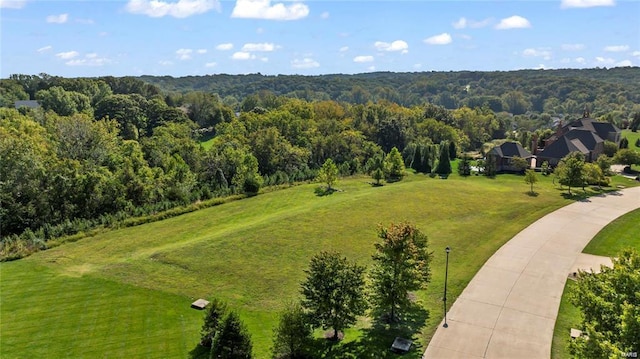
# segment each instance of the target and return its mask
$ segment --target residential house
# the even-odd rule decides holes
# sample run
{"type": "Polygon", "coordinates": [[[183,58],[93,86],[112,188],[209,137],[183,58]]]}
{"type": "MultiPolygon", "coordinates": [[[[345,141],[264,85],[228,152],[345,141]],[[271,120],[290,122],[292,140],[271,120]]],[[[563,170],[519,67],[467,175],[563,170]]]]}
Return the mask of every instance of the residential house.
{"type": "MultiPolygon", "coordinates": [[[[495,147],[487,153],[487,157],[494,157],[496,166],[496,172],[519,172],[522,170],[512,165],[512,161],[514,157],[519,157],[525,159],[531,168],[534,156],[528,151],[518,142],[506,142],[495,147]]],[[[535,162],[533,164],[535,167],[535,162]]]]}
{"type": "Polygon", "coordinates": [[[621,131],[614,125],[610,123],[597,121],[589,117],[586,111],[584,117],[580,119],[563,126],[560,124],[556,133],[545,141],[545,146],[543,150],[537,154],[538,162],[548,161],[550,165],[556,166],[561,159],[570,153],[576,151],[583,154],[586,161],[591,162],[595,161],[597,157],[604,153],[604,141],[607,140],[615,143],[619,145],[621,138],[621,131]]]}

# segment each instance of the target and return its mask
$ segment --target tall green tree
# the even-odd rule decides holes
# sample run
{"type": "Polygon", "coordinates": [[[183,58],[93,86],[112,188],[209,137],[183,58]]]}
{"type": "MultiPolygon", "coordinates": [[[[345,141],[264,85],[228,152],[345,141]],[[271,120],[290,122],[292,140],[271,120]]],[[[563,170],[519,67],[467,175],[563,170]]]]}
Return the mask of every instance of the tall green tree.
{"type": "Polygon", "coordinates": [[[617,152],[613,159],[614,163],[622,164],[627,166],[636,165],[640,165],[640,152],[631,149],[625,148],[627,149],[622,149],[617,152]]]}
{"type": "Polygon", "coordinates": [[[209,304],[209,307],[206,312],[203,325],[201,331],[201,338],[200,345],[207,347],[211,347],[214,339],[220,328],[227,311],[227,307],[225,303],[217,299],[213,299],[209,304]]]}
{"type": "Polygon", "coordinates": [[[640,343],[640,255],[636,250],[626,249],[617,258],[613,258],[613,268],[603,267],[601,273],[595,274],[591,272],[580,272],[576,286],[570,294],[570,301],[581,310],[582,316],[581,329],[587,337],[580,337],[570,342],[569,347],[571,354],[576,358],[619,358],[638,351],[640,343]]]}
{"type": "Polygon", "coordinates": [[[338,178],[338,169],[337,167],[331,158],[330,158],[325,161],[320,170],[317,176],[316,180],[327,185],[326,191],[332,191],[333,187],[337,182],[338,178]]]}
{"type": "Polygon", "coordinates": [[[438,164],[434,171],[437,174],[444,176],[449,175],[452,171],[450,160],[448,147],[445,141],[440,146],[440,152],[438,164]]]}
{"type": "Polygon", "coordinates": [[[357,317],[363,314],[367,307],[364,292],[364,267],[348,261],[346,257],[342,257],[339,253],[323,251],[311,258],[309,267],[305,272],[307,276],[301,287],[301,292],[303,296],[302,305],[308,313],[311,323],[326,329],[333,329],[332,340],[338,340],[340,331],[356,323],[357,317]]]}
{"type": "Polygon", "coordinates": [[[384,312],[386,319],[392,322],[399,319],[399,314],[410,305],[408,292],[425,288],[430,279],[430,269],[431,255],[428,251],[428,241],[427,236],[414,226],[408,223],[392,224],[388,228],[380,226],[378,230],[378,236],[382,241],[374,244],[376,252],[373,256],[374,264],[371,274],[372,301],[377,309],[384,312]]]}
{"type": "Polygon", "coordinates": [[[571,187],[579,187],[584,186],[585,182],[584,177],[584,156],[579,152],[572,152],[560,160],[560,161],[554,172],[559,180],[560,184],[568,186],[568,193],[571,194],[571,187]]]}
{"type": "Polygon", "coordinates": [[[220,324],[217,333],[213,339],[213,343],[211,349],[211,359],[252,359],[252,344],[250,335],[246,327],[235,312],[231,311],[224,318],[220,324]]]}
{"type": "Polygon", "coordinates": [[[273,359],[302,359],[307,358],[309,346],[312,339],[312,329],[304,310],[299,303],[291,303],[281,312],[278,324],[274,330],[272,353],[273,359]]]}
{"type": "Polygon", "coordinates": [[[471,163],[469,155],[463,154],[461,159],[458,165],[458,171],[459,175],[464,176],[469,176],[471,173],[471,163]]]}
{"type": "Polygon", "coordinates": [[[405,165],[399,150],[394,146],[385,158],[384,167],[385,172],[385,176],[388,180],[395,181],[401,180],[405,174],[405,165]]]}

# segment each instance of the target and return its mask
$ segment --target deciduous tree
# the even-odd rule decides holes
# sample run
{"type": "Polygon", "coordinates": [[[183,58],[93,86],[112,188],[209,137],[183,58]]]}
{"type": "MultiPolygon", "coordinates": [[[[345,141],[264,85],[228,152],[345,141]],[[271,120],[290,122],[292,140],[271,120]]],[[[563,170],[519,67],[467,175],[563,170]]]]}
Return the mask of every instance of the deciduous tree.
{"type": "Polygon", "coordinates": [[[325,183],[327,186],[326,191],[332,191],[333,187],[337,182],[338,176],[338,169],[337,167],[331,158],[330,158],[325,161],[320,170],[318,174],[316,179],[318,182],[325,183]]]}
{"type": "Polygon", "coordinates": [[[629,249],[623,251],[617,258],[613,258],[613,268],[603,267],[601,273],[597,274],[590,272],[580,272],[576,286],[570,294],[570,300],[582,311],[582,321],[580,326],[586,336],[579,337],[571,341],[569,345],[570,351],[575,358],[615,358],[624,357],[631,353],[637,353],[640,347],[640,291],[640,255],[637,251],[629,249]]]}
{"type": "Polygon", "coordinates": [[[568,191],[571,195],[571,187],[575,187],[584,186],[584,156],[579,152],[571,152],[560,161],[554,172],[559,180],[560,184],[568,186],[568,191]]]}
{"type": "Polygon", "coordinates": [[[395,321],[399,319],[398,314],[408,307],[410,303],[408,296],[408,292],[424,288],[430,279],[430,266],[431,256],[428,250],[428,241],[426,236],[414,226],[408,223],[392,224],[387,228],[380,226],[378,230],[378,236],[382,241],[374,244],[377,252],[373,255],[374,265],[371,274],[372,295],[371,299],[376,308],[384,312],[388,321],[395,321]]]}
{"type": "Polygon", "coordinates": [[[537,176],[534,170],[530,169],[529,169],[525,171],[525,175],[524,179],[525,183],[530,184],[530,193],[532,194],[534,193],[533,188],[533,186],[538,180],[537,176]]]}
{"type": "Polygon", "coordinates": [[[272,349],[273,359],[302,359],[307,357],[308,347],[312,338],[312,329],[302,307],[299,303],[289,303],[280,316],[279,322],[274,331],[274,340],[272,349]]]}
{"type": "Polygon", "coordinates": [[[357,316],[362,315],[367,307],[364,294],[364,267],[348,261],[346,257],[342,257],[339,253],[323,251],[313,257],[310,262],[309,269],[305,270],[307,277],[300,287],[303,296],[302,305],[308,313],[311,323],[326,329],[333,329],[332,340],[337,340],[340,331],[356,323],[357,316]]]}

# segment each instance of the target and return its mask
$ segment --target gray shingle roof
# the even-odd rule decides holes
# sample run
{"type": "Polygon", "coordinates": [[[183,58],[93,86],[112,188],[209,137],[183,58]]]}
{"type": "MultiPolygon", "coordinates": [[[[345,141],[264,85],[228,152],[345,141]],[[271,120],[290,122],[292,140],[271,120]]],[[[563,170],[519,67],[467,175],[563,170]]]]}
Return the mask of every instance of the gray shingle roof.
{"type": "Polygon", "coordinates": [[[529,158],[533,156],[530,152],[523,148],[521,144],[516,142],[506,142],[498,146],[494,147],[493,149],[489,151],[489,154],[493,154],[503,158],[514,157],[529,158]]]}

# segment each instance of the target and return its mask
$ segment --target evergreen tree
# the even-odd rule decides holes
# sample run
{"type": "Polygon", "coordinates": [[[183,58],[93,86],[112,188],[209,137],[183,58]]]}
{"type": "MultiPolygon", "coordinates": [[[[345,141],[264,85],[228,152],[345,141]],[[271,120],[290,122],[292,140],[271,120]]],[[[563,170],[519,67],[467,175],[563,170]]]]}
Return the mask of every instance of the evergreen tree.
{"type": "Polygon", "coordinates": [[[214,338],[211,350],[211,359],[252,359],[252,345],[250,336],[244,324],[235,312],[230,312],[225,316],[224,320],[220,323],[218,331],[214,338]]]}
{"type": "Polygon", "coordinates": [[[465,154],[463,154],[463,155],[458,166],[458,171],[459,175],[464,176],[468,176],[471,174],[471,170],[470,157],[465,154]]]}
{"type": "Polygon", "coordinates": [[[621,149],[627,149],[629,146],[629,142],[627,138],[625,137],[623,137],[620,142],[619,147],[621,149]]]}
{"type": "Polygon", "coordinates": [[[449,149],[447,144],[444,141],[440,146],[440,154],[438,164],[434,172],[442,176],[446,176],[453,172],[452,171],[449,154],[449,149]]]}
{"type": "Polygon", "coordinates": [[[457,149],[455,144],[452,140],[449,144],[449,156],[450,160],[457,158],[457,149]]]}
{"type": "Polygon", "coordinates": [[[384,167],[387,180],[397,181],[402,179],[405,174],[405,166],[401,155],[397,148],[393,147],[385,159],[384,167]]]}
{"type": "Polygon", "coordinates": [[[210,303],[204,319],[204,323],[201,330],[201,338],[200,345],[207,347],[211,347],[214,339],[219,329],[221,323],[226,312],[226,304],[222,302],[217,299],[213,299],[210,303]]]}

